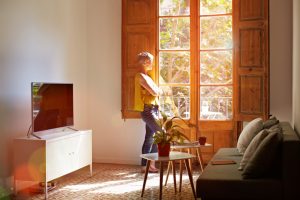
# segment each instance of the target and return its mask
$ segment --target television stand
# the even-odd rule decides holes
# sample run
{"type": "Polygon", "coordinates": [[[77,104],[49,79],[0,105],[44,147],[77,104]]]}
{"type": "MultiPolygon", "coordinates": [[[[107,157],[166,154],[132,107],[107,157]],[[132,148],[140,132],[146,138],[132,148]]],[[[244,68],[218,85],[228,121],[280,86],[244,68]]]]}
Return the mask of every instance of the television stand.
{"type": "MultiPolygon", "coordinates": [[[[34,133],[29,134],[39,139],[43,139],[42,138],[38,136],[34,133]]],[[[29,135],[28,137],[30,137],[29,135]]]]}
{"type": "Polygon", "coordinates": [[[18,181],[26,181],[39,183],[40,182],[44,182],[45,200],[48,196],[48,183],[53,180],[87,166],[90,166],[90,175],[92,176],[92,130],[66,131],[60,130],[59,132],[55,132],[39,135],[41,139],[34,137],[23,137],[14,139],[13,149],[14,147],[14,190],[16,195],[18,191],[18,181]]]}
{"type": "Polygon", "coordinates": [[[70,129],[75,131],[79,131],[79,130],[68,126],[66,127],[64,127],[66,128],[62,130],[65,131],[65,129],[70,129]]]}

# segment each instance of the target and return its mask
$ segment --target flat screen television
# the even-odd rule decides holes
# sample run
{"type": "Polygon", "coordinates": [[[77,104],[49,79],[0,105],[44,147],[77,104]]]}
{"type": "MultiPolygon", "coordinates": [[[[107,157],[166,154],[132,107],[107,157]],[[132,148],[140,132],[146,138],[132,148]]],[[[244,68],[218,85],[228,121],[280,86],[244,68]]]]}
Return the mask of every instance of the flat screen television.
{"type": "Polygon", "coordinates": [[[52,129],[63,127],[74,126],[73,105],[73,84],[59,83],[52,83],[34,82],[31,84],[32,100],[32,131],[37,132],[52,129]]]}

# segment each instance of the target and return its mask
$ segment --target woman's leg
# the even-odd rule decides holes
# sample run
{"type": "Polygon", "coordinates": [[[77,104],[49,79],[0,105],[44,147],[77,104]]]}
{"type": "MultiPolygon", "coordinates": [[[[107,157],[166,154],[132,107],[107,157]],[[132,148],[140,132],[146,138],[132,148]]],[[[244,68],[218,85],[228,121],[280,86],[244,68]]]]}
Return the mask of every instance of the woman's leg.
{"type": "MultiPolygon", "coordinates": [[[[142,154],[152,153],[155,152],[155,151],[153,147],[157,145],[153,145],[153,137],[152,137],[153,135],[151,130],[148,126],[147,123],[145,129],[146,131],[144,141],[142,148],[142,154]]],[[[142,159],[141,165],[144,166],[146,166],[146,160],[144,159],[142,159]]]]}
{"type": "MultiPolygon", "coordinates": [[[[141,114],[143,120],[146,124],[146,131],[144,143],[142,149],[142,153],[144,154],[149,153],[153,153],[157,152],[157,145],[155,144],[153,144],[153,135],[156,131],[160,131],[161,129],[157,123],[156,122],[157,118],[158,120],[158,107],[156,106],[145,106],[144,110],[141,114]]],[[[145,166],[146,164],[146,160],[142,159],[142,163],[141,161],[142,166],[145,166]]]]}

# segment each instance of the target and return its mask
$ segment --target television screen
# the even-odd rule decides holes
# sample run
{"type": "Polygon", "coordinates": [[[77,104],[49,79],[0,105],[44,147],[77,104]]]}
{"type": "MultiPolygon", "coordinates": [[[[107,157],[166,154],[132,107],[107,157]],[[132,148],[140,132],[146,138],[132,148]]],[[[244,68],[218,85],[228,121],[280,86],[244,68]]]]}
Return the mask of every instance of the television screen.
{"type": "Polygon", "coordinates": [[[33,132],[36,132],[51,129],[62,127],[71,126],[74,124],[73,111],[73,84],[41,83],[35,82],[31,84],[32,96],[32,120],[33,132]]]}

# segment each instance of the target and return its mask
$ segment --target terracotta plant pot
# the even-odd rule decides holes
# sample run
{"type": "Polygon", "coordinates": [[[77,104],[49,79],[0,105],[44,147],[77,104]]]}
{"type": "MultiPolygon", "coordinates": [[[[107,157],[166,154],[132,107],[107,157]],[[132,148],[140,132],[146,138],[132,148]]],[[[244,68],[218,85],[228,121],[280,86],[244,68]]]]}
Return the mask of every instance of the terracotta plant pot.
{"type": "Polygon", "coordinates": [[[206,141],[206,137],[199,137],[199,141],[200,145],[205,145],[206,141]]]}
{"type": "Polygon", "coordinates": [[[168,157],[170,153],[170,143],[164,144],[160,144],[162,143],[156,145],[158,145],[158,156],[161,157],[168,157]]]}

